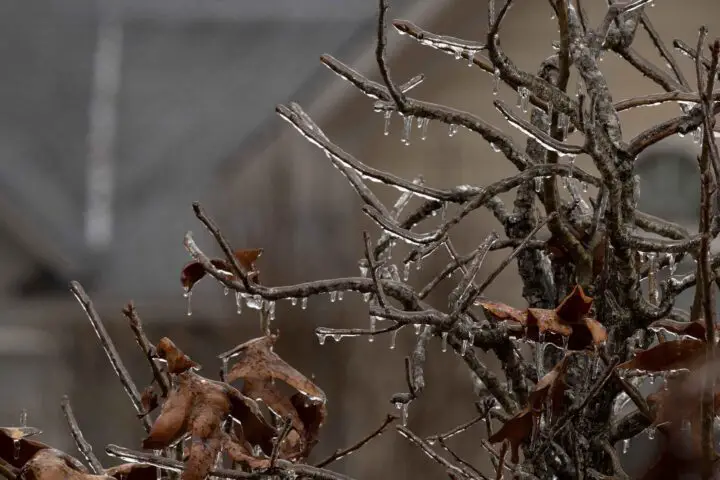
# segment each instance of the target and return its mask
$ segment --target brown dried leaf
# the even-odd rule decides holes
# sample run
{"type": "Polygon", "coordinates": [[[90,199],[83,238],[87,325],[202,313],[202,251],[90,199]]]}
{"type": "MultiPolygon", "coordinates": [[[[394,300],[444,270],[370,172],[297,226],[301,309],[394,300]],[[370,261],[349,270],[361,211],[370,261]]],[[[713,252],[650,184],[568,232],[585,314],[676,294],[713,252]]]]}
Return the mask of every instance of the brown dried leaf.
{"type": "Polygon", "coordinates": [[[531,437],[533,428],[533,414],[529,407],[520,411],[508,420],[499,430],[489,437],[489,442],[494,443],[499,443],[506,440],[510,443],[511,453],[511,461],[516,464],[519,460],[519,450],[523,441],[527,440],[531,437]]]}
{"type": "Polygon", "coordinates": [[[527,312],[514,308],[503,303],[488,301],[481,301],[476,304],[479,305],[483,308],[487,316],[492,317],[500,321],[509,320],[525,325],[527,318],[527,312]]]}
{"type": "Polygon", "coordinates": [[[273,351],[273,347],[277,340],[278,335],[271,335],[250,340],[239,347],[236,354],[237,361],[230,370],[227,377],[228,383],[239,379],[248,380],[265,380],[276,379],[281,380],[305,395],[310,401],[325,403],[326,399],[324,392],[310,380],[283,360],[273,351]]]}
{"type": "Polygon", "coordinates": [[[705,339],[706,332],[704,320],[698,320],[691,322],[681,322],[668,319],[661,319],[650,324],[648,328],[652,331],[656,331],[665,330],[674,334],[691,336],[704,341],[705,339]]]}
{"type": "Polygon", "coordinates": [[[85,468],[78,460],[65,453],[55,449],[47,447],[38,451],[23,465],[20,477],[25,480],[113,480],[113,477],[106,475],[97,475],[89,474],[85,468]]]}
{"type": "Polygon", "coordinates": [[[705,342],[693,339],[682,339],[684,340],[669,341],[660,343],[653,347],[645,350],[637,350],[636,356],[632,359],[619,365],[615,368],[633,370],[638,370],[650,372],[658,372],[683,369],[691,369],[703,363],[705,351],[705,342]]]}
{"type": "Polygon", "coordinates": [[[536,327],[541,336],[547,332],[557,334],[563,336],[570,336],[573,330],[570,326],[563,324],[560,319],[555,310],[528,308],[527,323],[528,331],[529,333],[532,327],[536,327]]]}
{"type": "MultiPolygon", "coordinates": [[[[189,292],[198,281],[205,277],[206,272],[202,264],[196,261],[193,261],[186,264],[181,271],[181,283],[185,290],[189,292]]],[[[257,274],[254,263],[260,256],[263,252],[263,249],[248,249],[246,250],[238,250],[233,253],[235,257],[242,268],[257,280],[257,274]]],[[[232,277],[232,269],[227,260],[219,258],[214,258],[209,261],[218,269],[227,273],[228,276],[232,277]]]]}
{"type": "Polygon", "coordinates": [[[173,374],[179,374],[191,369],[199,370],[200,366],[184,353],[167,337],[163,337],[159,342],[156,348],[158,357],[167,361],[168,367],[168,371],[173,374]]]}
{"type": "Polygon", "coordinates": [[[105,470],[106,475],[111,476],[118,480],[157,480],[157,468],[152,465],[144,463],[126,463],[105,470]]]}
{"type": "Polygon", "coordinates": [[[555,311],[563,323],[572,324],[581,323],[583,318],[588,314],[592,306],[593,299],[586,295],[584,291],[580,285],[576,285],[571,293],[561,301],[560,305],[556,307],[555,311]]]}
{"type": "Polygon", "coordinates": [[[565,356],[561,361],[556,364],[552,370],[538,381],[530,395],[530,406],[534,412],[539,412],[546,411],[548,406],[552,409],[549,418],[557,418],[557,414],[561,412],[564,407],[565,402],[564,393],[568,386],[565,380],[565,376],[569,360],[569,356],[565,356]]]}
{"type": "Polygon", "coordinates": [[[176,376],[176,384],[162,407],[161,413],[153,425],[150,434],[143,441],[143,448],[150,449],[166,448],[187,433],[191,436],[190,453],[182,480],[200,480],[205,478],[212,467],[222,444],[222,426],[224,419],[236,409],[239,403],[243,405],[241,413],[246,421],[249,416],[255,415],[254,422],[264,423],[256,404],[235,389],[227,384],[206,379],[190,370],[176,376]]]}
{"type": "Polygon", "coordinates": [[[156,392],[153,387],[153,385],[150,385],[144,389],[141,395],[141,403],[143,408],[143,412],[137,416],[144,417],[150,413],[159,406],[159,398],[156,392]]]}
{"type": "Polygon", "coordinates": [[[38,429],[30,427],[0,427],[0,458],[15,467],[20,468],[41,449],[51,448],[47,445],[38,441],[28,439],[28,437],[41,433],[38,429]],[[20,446],[16,450],[16,444],[20,446]]]}

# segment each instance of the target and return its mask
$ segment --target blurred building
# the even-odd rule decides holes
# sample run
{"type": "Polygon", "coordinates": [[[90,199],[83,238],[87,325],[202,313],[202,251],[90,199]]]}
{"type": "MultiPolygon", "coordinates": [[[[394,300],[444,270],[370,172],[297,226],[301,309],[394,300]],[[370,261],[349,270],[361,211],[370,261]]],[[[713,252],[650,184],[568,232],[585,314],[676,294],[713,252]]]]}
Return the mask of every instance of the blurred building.
{"type": "MultiPolygon", "coordinates": [[[[189,209],[192,201],[199,199],[237,247],[266,248],[258,264],[268,284],[284,284],[330,276],[355,276],[362,251],[362,230],[378,231],[360,212],[361,204],[350,187],[323,155],[274,114],[274,104],[298,101],[335,142],[367,164],[410,178],[422,174],[429,185],[486,184],[514,172],[512,165],[467,131],[449,138],[447,126],[431,123],[425,142],[414,129],[408,147],[400,142],[401,121],[393,117],[389,136],[383,136],[383,116],[372,111],[372,102],[319,64],[319,54],[330,53],[374,78],[375,2],[318,0],[261,2],[178,0],[125,0],[122,8],[92,0],[69,2],[6,2],[0,9],[0,26],[7,41],[0,43],[0,60],[6,66],[0,88],[0,361],[0,394],[0,424],[13,423],[23,407],[29,410],[31,423],[45,430],[44,439],[62,448],[73,449],[59,410],[60,395],[69,393],[84,430],[97,449],[110,442],[137,448],[142,431],[81,310],[67,290],[67,281],[78,278],[91,294],[140,386],[151,378],[119,310],[133,298],[152,338],[170,336],[213,375],[219,366],[214,355],[258,333],[257,320],[250,310],[237,317],[233,300],[208,280],[193,295],[193,316],[187,317],[178,274],[188,257],[181,244],[185,231],[194,230],[199,245],[211,254],[219,251],[189,209]]],[[[409,331],[400,332],[395,350],[388,349],[390,338],[345,340],[320,347],[312,333],[314,326],[365,326],[368,317],[362,300],[348,294],[342,303],[313,298],[304,312],[286,302],[278,306],[279,352],[304,372],[313,374],[329,396],[330,415],[317,456],[355,442],[382,421],[392,393],[405,390],[403,360],[416,337],[409,331]]],[[[480,70],[390,32],[390,55],[394,78],[401,82],[421,72],[427,77],[412,95],[471,111],[503,127],[505,123],[492,107],[492,79],[480,70]]],[[[675,138],[651,152],[637,166],[642,178],[642,207],[693,228],[697,214],[696,146],[691,139],[675,138]]],[[[410,426],[423,436],[446,430],[473,416],[472,391],[465,369],[453,355],[432,344],[426,398],[410,407],[410,426]]],[[[443,472],[396,434],[390,432],[363,451],[337,464],[337,469],[362,478],[443,478],[443,472]]],[[[484,2],[433,0],[393,0],[391,18],[403,17],[438,33],[482,41],[487,23],[484,2]]],[[[549,53],[556,30],[547,3],[523,1],[512,10],[500,36],[504,48],[519,66],[533,72],[549,53]]],[[[689,10],[660,2],[648,12],[664,39],[694,42],[698,25],[719,18],[720,6],[710,0],[697,0],[689,10]]],[[[649,81],[608,53],[603,64],[616,100],[658,91],[649,81]]],[[[482,212],[460,226],[452,241],[465,252],[498,225],[482,212]]],[[[625,138],[632,137],[655,121],[679,113],[670,105],[623,113],[625,138]]],[[[502,301],[521,302],[513,268],[503,273],[488,293],[502,301]]],[[[432,267],[448,261],[439,255],[427,263],[428,271],[412,272],[411,281],[418,286],[430,279],[432,267]]],[[[639,32],[635,49],[662,65],[645,32],[639,32]]],[[[466,458],[483,462],[477,442],[452,444],[466,458]]],[[[606,2],[587,2],[596,25],[602,16],[606,2]]],[[[383,200],[393,202],[398,192],[374,186],[383,200]]],[[[442,309],[448,281],[432,301],[442,309]]],[[[693,77],[691,61],[679,59],[689,79],[693,77]]],[[[485,270],[501,262],[503,252],[489,258],[485,270]]],[[[514,94],[504,89],[499,96],[514,103],[514,94]]],[[[587,158],[578,158],[578,164],[592,171],[587,158]]],[[[708,25],[712,35],[720,32],[717,22],[708,25]]]]}

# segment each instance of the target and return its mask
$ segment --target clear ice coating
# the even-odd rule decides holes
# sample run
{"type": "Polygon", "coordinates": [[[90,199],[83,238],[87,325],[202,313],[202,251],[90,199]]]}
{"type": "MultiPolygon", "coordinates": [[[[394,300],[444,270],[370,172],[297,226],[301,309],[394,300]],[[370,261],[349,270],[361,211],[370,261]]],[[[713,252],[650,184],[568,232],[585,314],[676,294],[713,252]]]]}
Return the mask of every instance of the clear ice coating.
{"type": "Polygon", "coordinates": [[[410,272],[410,262],[408,262],[404,264],[403,269],[403,281],[407,282],[409,280],[410,272]]]}
{"type": "Polygon", "coordinates": [[[401,139],[401,142],[406,145],[410,145],[410,137],[412,129],[413,117],[411,116],[407,116],[403,118],[403,131],[401,139]]]}
{"type": "Polygon", "coordinates": [[[496,68],[494,71],[493,80],[493,95],[498,95],[501,78],[500,77],[500,70],[496,68]]]}
{"type": "Polygon", "coordinates": [[[446,332],[442,332],[441,337],[441,348],[442,352],[446,352],[447,350],[447,342],[448,332],[444,331],[446,332]]]}
{"type": "Polygon", "coordinates": [[[421,130],[421,140],[426,140],[427,136],[427,131],[430,119],[426,118],[419,118],[418,121],[418,125],[421,130]]]}
{"type": "Polygon", "coordinates": [[[391,350],[396,348],[396,343],[397,335],[400,330],[400,327],[392,332],[391,337],[390,347],[389,347],[391,350]]]}
{"type": "Polygon", "coordinates": [[[389,135],[390,129],[390,124],[392,115],[392,111],[387,109],[384,113],[384,132],[383,132],[385,136],[389,135]]]}
{"type": "Polygon", "coordinates": [[[186,299],[186,314],[189,316],[193,315],[192,314],[192,301],[191,303],[192,295],[192,291],[186,289],[183,295],[186,299]]]}
{"type": "Polygon", "coordinates": [[[247,307],[256,310],[260,310],[263,306],[264,301],[262,297],[259,295],[248,295],[246,298],[246,303],[247,307]]]}
{"type": "Polygon", "coordinates": [[[518,106],[524,113],[528,113],[529,97],[529,90],[525,87],[518,87],[518,94],[519,95],[518,102],[518,106]]]}

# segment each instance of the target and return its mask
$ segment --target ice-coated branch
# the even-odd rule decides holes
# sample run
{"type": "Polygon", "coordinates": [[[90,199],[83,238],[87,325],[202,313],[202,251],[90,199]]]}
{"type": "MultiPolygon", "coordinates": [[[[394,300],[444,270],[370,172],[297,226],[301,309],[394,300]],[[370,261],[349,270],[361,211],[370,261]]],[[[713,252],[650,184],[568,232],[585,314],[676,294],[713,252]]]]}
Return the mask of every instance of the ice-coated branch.
{"type": "MultiPolygon", "coordinates": [[[[140,415],[144,413],[141,396],[135,384],[125,366],[114,344],[92,302],[80,283],[73,280],[70,284],[70,290],[76,298],[84,310],[113,368],[130,399],[137,414],[140,415]]],[[[148,433],[151,428],[151,422],[147,416],[142,415],[141,419],[143,426],[148,433]]]]}
{"type": "Polygon", "coordinates": [[[384,433],[388,426],[396,421],[397,417],[393,415],[387,415],[380,426],[368,435],[353,445],[344,449],[337,449],[332,455],[314,465],[319,468],[323,468],[331,463],[340,459],[358,450],[373,439],[378,437],[384,433]]]}
{"type": "Polygon", "coordinates": [[[71,433],[79,452],[81,453],[88,463],[93,473],[100,475],[104,472],[104,469],[99,461],[92,451],[92,447],[85,439],[75,417],[68,396],[63,396],[61,403],[61,407],[69,426],[71,433]]]}
{"type": "Polygon", "coordinates": [[[134,334],[136,341],[143,352],[150,365],[155,379],[162,392],[163,397],[167,397],[171,387],[170,382],[165,372],[163,372],[156,360],[157,354],[153,345],[146,336],[142,322],[132,301],[123,308],[122,312],[129,321],[130,327],[134,334]]]}

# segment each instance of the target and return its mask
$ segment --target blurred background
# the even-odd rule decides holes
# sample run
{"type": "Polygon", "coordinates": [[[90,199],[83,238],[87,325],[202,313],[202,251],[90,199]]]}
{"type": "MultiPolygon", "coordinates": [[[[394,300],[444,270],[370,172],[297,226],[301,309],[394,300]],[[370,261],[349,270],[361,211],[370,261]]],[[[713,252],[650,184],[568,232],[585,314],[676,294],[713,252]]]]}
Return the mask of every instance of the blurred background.
{"type": "MultiPolygon", "coordinates": [[[[61,395],[69,394],[83,431],[99,453],[108,442],[138,449],[143,431],[83,312],[68,291],[68,280],[79,279],[90,293],[140,389],[152,378],[120,311],[133,299],[153,341],[167,335],[204,367],[203,374],[217,379],[217,354],[260,333],[255,310],[236,315],[233,298],[208,279],[197,286],[189,317],[178,276],[188,257],[182,245],[184,232],[192,229],[201,248],[213,255],[219,251],[192,213],[191,202],[199,199],[236,248],[265,248],[258,265],[266,284],[281,285],[332,276],[354,276],[362,253],[362,230],[378,231],[362,214],[356,194],[325,157],[273,113],[276,104],[297,100],[335,142],[367,164],[411,178],[421,174],[429,185],[486,184],[513,172],[512,166],[479,138],[463,130],[450,138],[447,126],[431,123],[425,142],[414,128],[408,147],[400,142],[402,122],[393,116],[389,135],[383,136],[383,116],[372,111],[372,102],[319,64],[318,56],[328,52],[377,80],[374,52],[376,3],[366,0],[143,0],[62,2],[36,0],[0,2],[0,61],[4,67],[0,87],[0,425],[16,425],[22,408],[29,412],[29,423],[45,431],[41,439],[69,452],[75,451],[59,406],[61,395]]],[[[330,416],[314,455],[317,459],[354,442],[376,427],[392,409],[390,394],[406,390],[402,361],[416,339],[412,330],[400,331],[394,351],[389,338],[351,339],[318,345],[314,327],[367,326],[367,307],[357,295],[347,293],[342,303],[312,297],[306,311],[282,301],[277,308],[278,352],[326,390],[330,416]]],[[[474,112],[505,129],[506,125],[492,107],[492,79],[479,69],[389,32],[389,55],[394,77],[400,83],[421,72],[427,77],[412,95],[474,112]]],[[[690,138],[672,138],[640,159],[642,209],[695,228],[700,190],[695,158],[698,148],[690,138]]],[[[430,345],[426,397],[411,405],[409,426],[423,436],[448,430],[474,416],[472,385],[464,366],[452,353],[441,353],[438,341],[430,345]]],[[[392,430],[364,450],[335,464],[336,470],[362,478],[445,478],[443,472],[392,430]]],[[[518,0],[502,29],[501,44],[519,66],[533,73],[551,52],[557,29],[547,2],[518,0]]],[[[434,32],[482,41],[486,31],[486,3],[468,0],[392,0],[390,17],[408,19],[434,32]]],[[[694,0],[685,4],[659,1],[647,11],[667,44],[677,37],[694,46],[699,24],[707,24],[712,37],[720,34],[720,6],[715,0],[694,0]]],[[[617,100],[660,90],[612,54],[607,54],[602,65],[617,100]]],[[[459,226],[452,239],[460,250],[469,251],[498,224],[482,211],[459,226]]],[[[623,113],[626,140],[656,121],[681,113],[670,104],[623,113]]],[[[487,295],[522,306],[514,265],[500,276],[487,295]]],[[[474,431],[451,442],[461,455],[480,463],[484,458],[474,431]]],[[[410,282],[420,288],[447,259],[439,253],[411,272],[410,282]]],[[[645,57],[663,66],[645,32],[640,30],[634,48],[645,57]]],[[[583,1],[597,26],[606,8],[606,0],[583,1]]],[[[430,302],[443,309],[451,280],[445,282],[430,302]]],[[[387,203],[395,200],[398,192],[373,185],[387,203]]],[[[678,59],[692,85],[694,67],[687,58],[678,59]]],[[[498,264],[506,253],[491,254],[484,272],[498,264]]],[[[499,95],[514,106],[515,94],[504,88],[499,95]]],[[[405,251],[399,246],[393,258],[400,262],[405,251]]],[[[577,165],[594,171],[585,157],[577,165]]]]}

